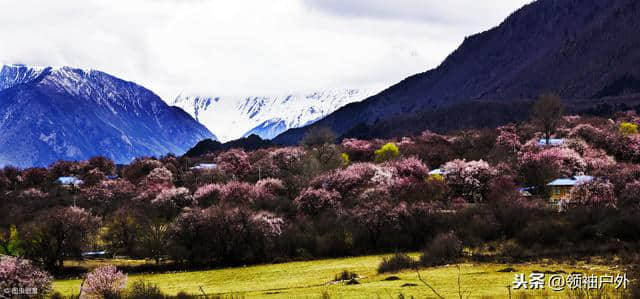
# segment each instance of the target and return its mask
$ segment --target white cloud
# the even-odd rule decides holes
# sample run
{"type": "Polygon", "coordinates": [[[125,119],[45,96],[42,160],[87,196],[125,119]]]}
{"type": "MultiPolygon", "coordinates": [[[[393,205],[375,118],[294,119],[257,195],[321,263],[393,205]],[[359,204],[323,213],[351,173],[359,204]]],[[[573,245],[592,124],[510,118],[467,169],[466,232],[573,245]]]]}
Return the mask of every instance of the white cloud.
{"type": "Polygon", "coordinates": [[[276,93],[324,88],[391,85],[409,75],[435,67],[468,35],[485,30],[498,23],[511,12],[527,2],[523,0],[478,1],[468,0],[437,1],[433,0],[273,0],[269,1],[257,0],[200,1],[196,0],[110,0],[59,0],[55,1],[13,0],[0,2],[0,11],[4,12],[0,22],[0,63],[17,63],[60,66],[65,65],[98,69],[141,84],[157,92],[166,100],[170,100],[180,92],[214,94],[218,95],[276,93]]]}

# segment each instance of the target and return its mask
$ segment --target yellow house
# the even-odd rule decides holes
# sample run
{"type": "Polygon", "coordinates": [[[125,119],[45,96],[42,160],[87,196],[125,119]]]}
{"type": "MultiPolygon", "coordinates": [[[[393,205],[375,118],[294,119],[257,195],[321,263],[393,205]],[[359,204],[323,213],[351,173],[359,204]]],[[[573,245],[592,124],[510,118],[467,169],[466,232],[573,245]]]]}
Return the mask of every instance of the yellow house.
{"type": "Polygon", "coordinates": [[[587,182],[593,180],[593,176],[575,176],[570,178],[559,178],[554,180],[547,185],[551,191],[551,196],[550,198],[552,202],[557,202],[561,200],[567,200],[573,187],[579,183],[583,182],[587,182]]]}

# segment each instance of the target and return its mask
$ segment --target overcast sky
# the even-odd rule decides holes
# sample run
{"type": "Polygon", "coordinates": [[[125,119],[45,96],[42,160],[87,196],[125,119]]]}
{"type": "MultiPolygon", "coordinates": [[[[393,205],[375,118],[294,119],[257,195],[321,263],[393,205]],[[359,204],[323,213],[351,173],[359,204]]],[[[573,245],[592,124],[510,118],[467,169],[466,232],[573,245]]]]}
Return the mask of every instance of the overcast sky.
{"type": "Polygon", "coordinates": [[[328,88],[347,88],[388,86],[412,74],[425,71],[436,66],[469,35],[495,27],[512,12],[530,1],[526,0],[292,0],[106,0],[102,1],[84,0],[1,0],[0,5],[0,64],[19,63],[33,65],[71,66],[98,69],[143,85],[170,101],[178,94],[243,95],[276,94],[293,91],[307,91],[328,88]]]}

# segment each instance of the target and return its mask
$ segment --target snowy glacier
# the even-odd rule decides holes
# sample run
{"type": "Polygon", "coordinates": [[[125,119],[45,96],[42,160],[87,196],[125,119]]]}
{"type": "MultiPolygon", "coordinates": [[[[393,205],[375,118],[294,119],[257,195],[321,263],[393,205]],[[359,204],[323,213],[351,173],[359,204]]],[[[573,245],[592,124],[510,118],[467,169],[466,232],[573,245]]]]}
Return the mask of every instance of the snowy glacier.
{"type": "Polygon", "coordinates": [[[330,89],[318,91],[293,93],[275,96],[216,96],[188,95],[182,94],[176,97],[171,104],[184,110],[205,126],[222,141],[224,142],[255,134],[264,139],[271,139],[288,129],[301,127],[315,122],[338,109],[350,103],[361,101],[379,92],[379,88],[358,88],[348,89],[330,89]]]}

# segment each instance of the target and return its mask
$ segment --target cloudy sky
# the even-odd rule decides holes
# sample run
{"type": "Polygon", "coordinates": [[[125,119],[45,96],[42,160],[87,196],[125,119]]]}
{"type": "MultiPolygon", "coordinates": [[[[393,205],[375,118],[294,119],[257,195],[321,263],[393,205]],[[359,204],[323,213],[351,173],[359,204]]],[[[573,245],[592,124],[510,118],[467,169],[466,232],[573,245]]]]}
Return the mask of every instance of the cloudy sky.
{"type": "Polygon", "coordinates": [[[71,66],[98,69],[146,86],[170,102],[177,94],[244,95],[276,94],[294,91],[306,91],[329,88],[378,87],[390,85],[410,75],[435,67],[469,35],[497,26],[504,18],[531,0],[500,0],[488,1],[466,0],[169,0],[55,0],[2,0],[0,6],[3,15],[0,21],[0,64],[19,63],[33,65],[71,66]]]}

